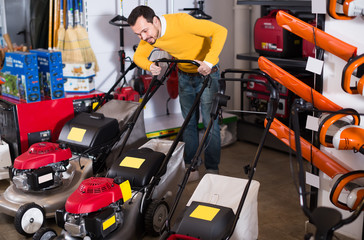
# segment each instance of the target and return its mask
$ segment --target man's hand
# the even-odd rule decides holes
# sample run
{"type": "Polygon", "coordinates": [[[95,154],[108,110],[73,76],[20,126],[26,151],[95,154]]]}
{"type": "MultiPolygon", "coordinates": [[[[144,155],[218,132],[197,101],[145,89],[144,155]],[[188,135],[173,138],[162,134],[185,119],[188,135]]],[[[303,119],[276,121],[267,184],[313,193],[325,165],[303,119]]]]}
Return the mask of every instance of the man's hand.
{"type": "Polygon", "coordinates": [[[210,74],[211,70],[211,69],[205,62],[197,60],[193,60],[196,62],[200,64],[200,65],[197,70],[198,70],[199,73],[205,76],[209,74],[210,74]]]}
{"type": "Polygon", "coordinates": [[[156,63],[152,63],[150,66],[150,72],[151,72],[153,76],[159,75],[161,72],[161,67],[157,66],[156,63]]]}

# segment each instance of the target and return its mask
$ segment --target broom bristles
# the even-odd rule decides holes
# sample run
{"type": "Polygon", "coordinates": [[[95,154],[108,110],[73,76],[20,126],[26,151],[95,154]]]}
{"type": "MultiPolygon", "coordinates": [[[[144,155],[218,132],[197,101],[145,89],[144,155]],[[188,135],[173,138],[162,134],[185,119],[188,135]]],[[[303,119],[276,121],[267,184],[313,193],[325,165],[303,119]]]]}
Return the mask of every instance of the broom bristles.
{"type": "Polygon", "coordinates": [[[99,70],[97,60],[94,52],[91,46],[88,35],[87,30],[83,27],[79,25],[75,27],[79,45],[85,62],[86,63],[94,62],[95,64],[95,72],[99,72],[97,71],[99,70]]]}
{"type": "Polygon", "coordinates": [[[85,62],[79,45],[77,36],[76,32],[73,28],[69,26],[65,32],[64,48],[63,50],[62,61],[65,63],[83,63],[85,62]]]}
{"type": "Polygon", "coordinates": [[[64,26],[62,25],[61,24],[58,30],[58,40],[56,45],[56,49],[62,52],[63,55],[64,46],[65,30],[64,26]]]}

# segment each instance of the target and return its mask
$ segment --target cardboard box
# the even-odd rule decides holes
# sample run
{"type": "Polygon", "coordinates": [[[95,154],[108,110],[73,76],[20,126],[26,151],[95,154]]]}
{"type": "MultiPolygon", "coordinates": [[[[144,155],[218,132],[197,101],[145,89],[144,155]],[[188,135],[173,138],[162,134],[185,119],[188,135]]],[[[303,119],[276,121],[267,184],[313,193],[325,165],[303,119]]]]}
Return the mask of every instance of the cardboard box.
{"type": "Polygon", "coordinates": [[[82,93],[87,93],[95,90],[95,81],[93,77],[89,77],[91,78],[65,78],[64,88],[66,92],[71,93],[75,92],[82,93]]]}
{"type": "Polygon", "coordinates": [[[66,78],[90,78],[95,76],[95,63],[78,64],[74,63],[67,63],[63,65],[63,76],[66,78]]]}
{"type": "Polygon", "coordinates": [[[2,88],[1,93],[5,96],[13,98],[19,100],[27,102],[27,103],[40,101],[41,99],[38,70],[37,59],[37,55],[33,53],[25,52],[7,52],[5,55],[4,66],[1,72],[1,77],[5,79],[5,83],[1,86],[2,88]]]}
{"type": "Polygon", "coordinates": [[[37,54],[38,66],[40,84],[41,92],[42,96],[46,99],[57,99],[65,97],[64,84],[62,64],[62,56],[60,51],[55,51],[43,49],[37,49],[35,50],[30,50],[30,52],[37,54]]]}

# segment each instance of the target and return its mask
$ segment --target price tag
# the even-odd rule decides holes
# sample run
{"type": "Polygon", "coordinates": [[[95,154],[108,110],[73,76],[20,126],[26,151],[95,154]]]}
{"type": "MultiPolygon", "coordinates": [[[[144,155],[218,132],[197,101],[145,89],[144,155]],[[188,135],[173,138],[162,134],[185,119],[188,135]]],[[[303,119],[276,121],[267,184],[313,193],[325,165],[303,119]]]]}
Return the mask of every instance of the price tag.
{"type": "Polygon", "coordinates": [[[326,14],[326,0],[312,0],[311,7],[312,5],[312,13],[321,14],[326,14]]]}
{"type": "Polygon", "coordinates": [[[307,63],[306,66],[306,70],[312,72],[316,74],[321,75],[323,66],[323,61],[316,59],[317,58],[308,57],[307,63]]]}

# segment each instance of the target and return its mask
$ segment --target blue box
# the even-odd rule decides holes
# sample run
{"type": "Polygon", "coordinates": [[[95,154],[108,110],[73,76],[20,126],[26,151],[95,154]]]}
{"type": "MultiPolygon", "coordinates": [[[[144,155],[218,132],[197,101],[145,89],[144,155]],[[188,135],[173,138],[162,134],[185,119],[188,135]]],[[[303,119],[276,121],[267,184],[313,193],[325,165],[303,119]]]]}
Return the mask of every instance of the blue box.
{"type": "Polygon", "coordinates": [[[38,66],[40,84],[41,92],[42,96],[46,99],[59,99],[65,97],[64,84],[62,65],[62,57],[60,51],[55,51],[43,49],[37,49],[35,50],[30,50],[31,53],[37,54],[38,66]]]}
{"type": "Polygon", "coordinates": [[[41,96],[40,89],[38,72],[37,55],[33,53],[25,52],[7,52],[5,55],[4,65],[1,71],[1,75],[5,80],[5,82],[2,86],[2,95],[30,103],[33,102],[37,102],[41,100],[41,96]]]}

